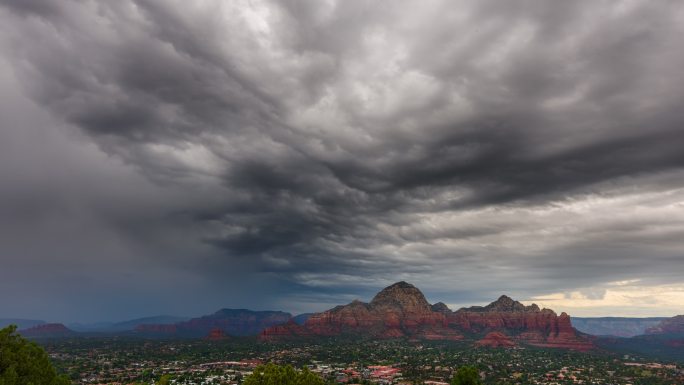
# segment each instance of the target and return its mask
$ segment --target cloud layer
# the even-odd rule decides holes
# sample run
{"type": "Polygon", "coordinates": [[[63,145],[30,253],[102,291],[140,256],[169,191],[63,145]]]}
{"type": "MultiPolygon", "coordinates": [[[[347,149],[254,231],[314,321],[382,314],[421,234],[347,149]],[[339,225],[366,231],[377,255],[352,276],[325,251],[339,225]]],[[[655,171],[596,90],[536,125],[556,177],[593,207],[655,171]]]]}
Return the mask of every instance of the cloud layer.
{"type": "MultiPolygon", "coordinates": [[[[560,293],[589,293],[587,300],[601,300],[614,281],[637,280],[656,297],[662,285],[684,285],[684,154],[683,150],[684,52],[679,48],[684,26],[684,8],[675,2],[413,1],[121,1],[113,2],[4,0],[0,7],[3,90],[0,227],[4,229],[0,257],[13,266],[0,275],[8,296],[12,311],[41,316],[35,308],[48,303],[83,318],[86,307],[105,303],[103,317],[147,311],[199,311],[232,304],[316,311],[357,296],[366,297],[385,284],[404,278],[425,289],[431,299],[458,304],[482,303],[504,292],[527,300],[560,293]],[[76,282],[86,282],[93,289],[84,295],[76,282]],[[35,273],[41,282],[29,287],[24,283],[35,273]],[[140,304],[126,303],[137,292],[140,304]],[[25,304],[29,293],[39,304],[25,304]],[[190,300],[190,309],[174,304],[190,300]]],[[[631,313],[659,313],[634,301],[631,313]]],[[[629,313],[629,303],[614,311],[629,313]]]]}

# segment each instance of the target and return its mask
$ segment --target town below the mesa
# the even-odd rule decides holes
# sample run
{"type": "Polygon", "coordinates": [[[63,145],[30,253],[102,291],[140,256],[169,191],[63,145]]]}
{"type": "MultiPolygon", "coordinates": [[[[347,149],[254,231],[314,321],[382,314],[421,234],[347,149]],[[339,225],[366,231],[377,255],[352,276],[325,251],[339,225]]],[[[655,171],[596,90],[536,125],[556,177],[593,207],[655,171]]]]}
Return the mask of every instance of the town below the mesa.
{"type": "Polygon", "coordinates": [[[396,341],[336,342],[327,344],[275,345],[230,342],[210,343],[203,341],[157,341],[123,340],[90,341],[81,339],[52,341],[46,347],[60,371],[69,374],[74,384],[109,384],[154,383],[163,375],[169,376],[175,385],[209,385],[222,384],[239,385],[260,364],[273,363],[301,368],[307,367],[330,384],[427,385],[446,385],[459,367],[467,365],[477,367],[483,384],[594,384],[631,385],[641,384],[672,385],[684,383],[684,369],[675,363],[659,362],[640,357],[627,355],[620,356],[596,353],[590,354],[556,349],[516,348],[472,348],[465,345],[433,343],[414,344],[396,341]]]}

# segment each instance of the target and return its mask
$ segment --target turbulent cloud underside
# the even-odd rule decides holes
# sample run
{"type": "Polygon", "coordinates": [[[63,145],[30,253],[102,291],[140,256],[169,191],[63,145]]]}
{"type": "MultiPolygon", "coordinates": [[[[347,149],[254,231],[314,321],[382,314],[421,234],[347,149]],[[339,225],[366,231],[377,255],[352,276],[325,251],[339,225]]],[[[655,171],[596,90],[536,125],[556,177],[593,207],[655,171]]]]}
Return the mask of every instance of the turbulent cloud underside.
{"type": "Polygon", "coordinates": [[[365,299],[381,286],[404,278],[424,289],[432,300],[456,304],[481,304],[503,293],[580,314],[598,314],[596,303],[614,315],[666,315],[684,312],[684,296],[664,294],[684,292],[684,129],[684,52],[679,41],[684,31],[684,7],[676,2],[618,1],[545,2],[541,1],[182,1],[132,0],[110,2],[5,0],[0,3],[2,67],[0,164],[0,257],[9,267],[0,272],[1,299],[18,315],[98,318],[155,311],[200,312],[226,305],[313,311],[357,297],[365,299]],[[13,292],[36,298],[36,303],[22,305],[13,292]],[[636,296],[614,282],[634,282],[636,296]],[[94,305],[101,317],[83,312],[94,305]],[[27,284],[27,277],[37,277],[41,283],[27,284]]]}

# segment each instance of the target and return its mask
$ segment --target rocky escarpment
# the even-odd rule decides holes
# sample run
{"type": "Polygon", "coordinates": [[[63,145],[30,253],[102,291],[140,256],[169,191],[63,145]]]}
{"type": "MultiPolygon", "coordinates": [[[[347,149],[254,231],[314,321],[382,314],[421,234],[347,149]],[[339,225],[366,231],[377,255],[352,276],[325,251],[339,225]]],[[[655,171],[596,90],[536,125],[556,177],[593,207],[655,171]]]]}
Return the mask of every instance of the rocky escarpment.
{"type": "Polygon", "coordinates": [[[505,331],[510,334],[516,339],[535,346],[544,347],[556,347],[580,350],[587,350],[593,347],[591,340],[586,336],[580,335],[572,326],[570,317],[565,313],[558,315],[551,309],[541,309],[535,304],[527,306],[504,295],[494,302],[484,307],[477,306],[460,309],[448,316],[449,324],[466,331],[473,333],[480,333],[492,331],[505,331]]]}
{"type": "Polygon", "coordinates": [[[560,316],[548,309],[541,309],[536,305],[526,306],[506,296],[502,296],[490,305],[459,309],[453,313],[443,302],[431,305],[416,287],[405,282],[399,282],[382,290],[368,303],[357,301],[319,313],[311,315],[303,326],[293,323],[265,329],[260,336],[261,340],[269,341],[306,336],[351,336],[365,338],[400,338],[434,340],[459,340],[464,338],[464,334],[471,336],[490,336],[483,339],[482,346],[509,346],[508,341],[517,341],[541,347],[556,347],[583,350],[589,349],[593,346],[590,339],[578,333],[572,326],[569,316],[563,312],[560,316]],[[489,334],[497,331],[501,334],[489,334]]]}
{"type": "Polygon", "coordinates": [[[358,301],[310,316],[304,326],[311,334],[326,336],[345,334],[364,334],[374,337],[385,338],[410,337],[432,339],[457,339],[461,338],[460,334],[448,328],[445,314],[433,311],[432,307],[425,298],[422,292],[414,286],[402,281],[389,286],[381,291],[368,303],[358,301]]]}
{"type": "Polygon", "coordinates": [[[289,324],[267,329],[259,336],[263,340],[269,340],[300,336],[336,336],[345,335],[362,336],[374,338],[396,338],[403,337],[435,340],[442,339],[459,339],[463,337],[456,331],[448,328],[445,314],[434,311],[421,292],[414,286],[405,282],[398,282],[382,290],[368,303],[356,300],[347,305],[341,305],[327,311],[309,316],[304,325],[289,324]]]}

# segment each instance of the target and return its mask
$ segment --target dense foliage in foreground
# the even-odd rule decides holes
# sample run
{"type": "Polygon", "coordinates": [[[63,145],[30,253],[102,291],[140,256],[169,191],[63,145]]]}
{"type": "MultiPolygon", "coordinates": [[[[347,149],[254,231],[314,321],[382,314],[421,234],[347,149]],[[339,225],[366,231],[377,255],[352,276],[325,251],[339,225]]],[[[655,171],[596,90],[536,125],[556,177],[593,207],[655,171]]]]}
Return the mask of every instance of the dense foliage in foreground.
{"type": "Polygon", "coordinates": [[[479,372],[477,368],[472,366],[464,366],[459,368],[451,381],[451,385],[481,385],[482,383],[479,376],[479,372]]]}
{"type": "Polygon", "coordinates": [[[0,330],[0,385],[67,385],[71,382],[64,376],[58,376],[45,351],[39,346],[33,342],[28,341],[16,333],[16,326],[12,325],[0,330]]]}

